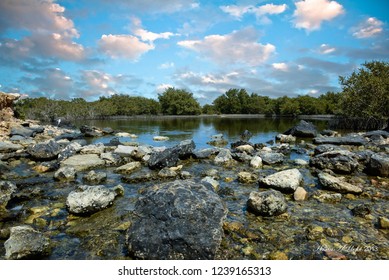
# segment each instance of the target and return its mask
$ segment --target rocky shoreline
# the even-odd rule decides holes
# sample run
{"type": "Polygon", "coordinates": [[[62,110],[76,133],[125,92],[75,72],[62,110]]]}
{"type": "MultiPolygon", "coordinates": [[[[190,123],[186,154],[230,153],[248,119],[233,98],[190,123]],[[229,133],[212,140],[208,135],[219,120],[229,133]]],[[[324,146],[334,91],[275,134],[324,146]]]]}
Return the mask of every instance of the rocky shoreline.
{"type": "Polygon", "coordinates": [[[77,130],[12,119],[7,121],[8,129],[0,139],[0,258],[5,259],[279,259],[388,259],[389,231],[389,132],[377,131],[341,136],[333,131],[318,132],[312,124],[302,121],[295,127],[278,136],[276,144],[250,143],[250,132],[243,133],[241,141],[227,144],[220,136],[215,137],[210,148],[198,150],[192,140],[186,140],[172,147],[155,147],[134,142],[125,142],[123,137],[132,137],[136,142],[136,136],[123,132],[116,132],[111,129],[84,126],[77,130]],[[85,138],[112,135],[110,143],[88,145],[85,138]]]}

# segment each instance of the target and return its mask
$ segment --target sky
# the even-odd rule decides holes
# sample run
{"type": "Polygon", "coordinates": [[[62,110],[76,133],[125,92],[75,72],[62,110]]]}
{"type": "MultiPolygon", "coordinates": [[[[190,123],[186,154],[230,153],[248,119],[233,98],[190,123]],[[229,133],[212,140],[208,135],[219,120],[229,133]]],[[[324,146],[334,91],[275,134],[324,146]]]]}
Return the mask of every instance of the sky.
{"type": "Polygon", "coordinates": [[[208,104],[231,88],[244,88],[249,92],[271,97],[306,95],[315,96],[331,91],[340,91],[339,76],[347,76],[360,67],[363,62],[374,60],[389,61],[389,40],[388,23],[389,0],[275,0],[271,1],[239,0],[59,0],[0,0],[0,91],[21,93],[29,96],[68,100],[80,97],[90,101],[116,94],[125,94],[156,99],[168,86],[190,91],[202,105],[208,104]]]}

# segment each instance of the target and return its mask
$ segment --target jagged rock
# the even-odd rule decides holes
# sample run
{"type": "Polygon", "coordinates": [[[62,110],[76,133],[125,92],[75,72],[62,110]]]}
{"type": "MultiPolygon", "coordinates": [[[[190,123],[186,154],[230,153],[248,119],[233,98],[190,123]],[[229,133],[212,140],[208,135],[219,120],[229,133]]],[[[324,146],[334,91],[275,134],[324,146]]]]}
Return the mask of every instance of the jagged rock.
{"type": "Polygon", "coordinates": [[[55,172],[54,174],[54,178],[57,180],[75,180],[76,176],[76,170],[72,167],[64,166],[66,167],[62,167],[55,172]]]}
{"type": "Polygon", "coordinates": [[[4,210],[8,203],[11,199],[13,195],[17,190],[17,188],[15,184],[9,181],[0,181],[0,209],[3,208],[4,208],[4,210]]]}
{"type": "Polygon", "coordinates": [[[56,142],[53,140],[49,140],[48,142],[44,142],[36,144],[32,146],[28,147],[27,152],[34,158],[40,160],[49,160],[57,158],[62,149],[60,145],[56,142]]]}
{"type": "Polygon", "coordinates": [[[365,138],[359,135],[347,135],[349,136],[339,137],[317,137],[313,139],[313,143],[319,145],[323,144],[342,145],[349,145],[362,146],[367,144],[367,142],[365,138]]]}
{"type": "Polygon", "coordinates": [[[74,155],[79,151],[83,148],[82,147],[79,143],[75,142],[68,144],[64,149],[63,148],[60,152],[58,156],[58,160],[61,161],[62,161],[74,155]]]}
{"type": "Polygon", "coordinates": [[[249,162],[251,161],[253,157],[245,152],[233,152],[235,153],[231,153],[232,158],[240,162],[249,162]]]}
{"type": "Polygon", "coordinates": [[[318,174],[319,181],[323,187],[324,187],[331,190],[342,193],[351,193],[358,194],[362,193],[363,190],[359,187],[351,184],[344,181],[342,177],[336,177],[331,175],[327,173],[322,172],[318,174]]]}
{"type": "Polygon", "coordinates": [[[389,156],[387,155],[373,154],[370,158],[366,167],[366,173],[370,175],[380,176],[385,177],[389,177],[389,156]]]}
{"type": "Polygon", "coordinates": [[[107,173],[103,172],[96,172],[93,170],[91,170],[91,171],[84,175],[83,178],[84,181],[91,184],[100,184],[107,180],[107,173]]]}
{"type": "Polygon", "coordinates": [[[141,168],[141,163],[139,162],[131,162],[127,164],[126,164],[115,169],[115,171],[116,173],[127,174],[134,172],[137,169],[141,168]]]}
{"type": "Polygon", "coordinates": [[[5,153],[14,152],[18,150],[23,149],[23,146],[18,144],[14,144],[9,142],[0,142],[0,153],[5,153]]]}
{"type": "Polygon", "coordinates": [[[317,135],[317,131],[315,126],[312,123],[301,120],[297,125],[289,129],[282,134],[288,135],[292,135],[298,137],[314,137],[317,135]]]}
{"type": "Polygon", "coordinates": [[[213,259],[222,239],[223,233],[222,225],[227,213],[226,208],[219,196],[212,190],[206,186],[189,180],[177,180],[175,181],[159,185],[149,189],[139,199],[135,207],[135,213],[137,218],[128,230],[128,249],[135,257],[143,259],[213,259]]]}
{"type": "Polygon", "coordinates": [[[8,121],[12,119],[13,119],[14,114],[13,107],[14,100],[15,101],[20,98],[21,95],[16,93],[11,93],[5,94],[7,93],[0,92],[0,121],[8,121]]]}
{"type": "Polygon", "coordinates": [[[282,193],[278,191],[274,190],[269,190],[262,192],[251,192],[249,198],[247,202],[248,211],[249,211],[257,215],[266,216],[274,216],[279,215],[287,211],[287,203],[282,193]]]}
{"type": "Polygon", "coordinates": [[[313,157],[311,157],[310,161],[310,165],[322,170],[327,169],[331,170],[337,173],[349,174],[353,172],[358,168],[359,165],[356,154],[346,150],[335,150],[333,151],[325,152],[317,155],[313,157]]]}
{"type": "Polygon", "coordinates": [[[281,163],[284,161],[285,157],[282,153],[266,152],[262,152],[258,155],[261,157],[263,163],[267,165],[272,165],[276,164],[281,163]]]}
{"type": "Polygon", "coordinates": [[[28,259],[41,258],[48,255],[50,252],[50,239],[46,237],[40,232],[35,230],[31,227],[26,225],[20,226],[12,227],[10,231],[10,235],[9,240],[5,241],[4,245],[6,252],[5,257],[8,259],[28,259]]]}
{"type": "Polygon", "coordinates": [[[106,208],[112,205],[115,198],[118,194],[123,192],[123,187],[119,186],[112,190],[102,185],[90,186],[84,185],[80,185],[77,190],[70,192],[66,200],[66,204],[70,213],[77,214],[91,214],[106,208]]]}
{"type": "Polygon", "coordinates": [[[249,184],[258,182],[258,175],[249,172],[245,172],[243,171],[238,173],[238,181],[242,183],[246,183],[249,184]]]}
{"type": "Polygon", "coordinates": [[[250,166],[254,168],[262,168],[263,164],[262,162],[262,158],[258,156],[254,156],[251,160],[250,162],[250,166]]]}
{"type": "Polygon", "coordinates": [[[233,160],[231,153],[228,149],[224,149],[222,147],[219,151],[218,155],[215,157],[214,162],[217,164],[225,164],[233,160]]]}
{"type": "Polygon", "coordinates": [[[83,133],[85,137],[99,137],[103,136],[103,131],[97,127],[84,125],[80,127],[81,134],[82,133],[83,133]]]}
{"type": "Polygon", "coordinates": [[[293,193],[303,182],[303,177],[299,170],[297,169],[288,169],[290,170],[286,170],[275,173],[259,180],[260,187],[261,186],[263,186],[276,189],[287,193],[293,193]]]}
{"type": "Polygon", "coordinates": [[[181,159],[185,159],[191,156],[196,147],[194,141],[191,139],[187,139],[189,140],[184,140],[174,147],[174,149],[178,150],[179,158],[181,159]]]}
{"type": "Polygon", "coordinates": [[[99,158],[99,156],[95,154],[86,154],[84,155],[75,155],[68,158],[61,163],[61,166],[67,166],[74,167],[76,171],[81,171],[102,166],[105,164],[105,161],[99,158]]]}

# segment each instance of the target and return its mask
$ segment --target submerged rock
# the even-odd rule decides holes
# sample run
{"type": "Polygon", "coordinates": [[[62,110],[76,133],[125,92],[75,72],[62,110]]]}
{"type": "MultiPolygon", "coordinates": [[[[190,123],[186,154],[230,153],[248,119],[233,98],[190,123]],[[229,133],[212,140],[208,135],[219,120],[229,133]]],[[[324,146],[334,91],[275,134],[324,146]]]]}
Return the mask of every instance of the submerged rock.
{"type": "Polygon", "coordinates": [[[139,162],[131,162],[129,163],[128,163],[115,169],[115,171],[116,173],[127,174],[134,172],[137,169],[141,168],[141,163],[139,162]]]}
{"type": "Polygon", "coordinates": [[[248,172],[246,172],[242,171],[244,172],[239,172],[238,177],[238,181],[242,183],[246,183],[249,184],[258,182],[258,175],[248,172]]]}
{"type": "Polygon", "coordinates": [[[118,189],[121,193],[124,190],[120,190],[121,186],[117,186],[114,191],[102,185],[90,186],[84,185],[80,185],[77,190],[70,192],[67,198],[66,203],[70,213],[77,214],[91,214],[106,208],[112,205],[115,198],[118,194],[118,189]]]}
{"type": "Polygon", "coordinates": [[[323,187],[327,188],[328,189],[342,193],[351,193],[358,194],[362,193],[363,190],[359,187],[346,182],[340,177],[336,177],[331,175],[327,173],[322,172],[318,174],[319,181],[323,187]]]}
{"type": "Polygon", "coordinates": [[[310,165],[323,170],[328,169],[333,171],[339,173],[349,174],[353,172],[358,168],[359,165],[356,154],[346,150],[334,150],[332,151],[326,152],[319,154],[315,156],[310,158],[310,165]]]}
{"type": "Polygon", "coordinates": [[[35,230],[31,227],[26,225],[20,226],[12,227],[10,231],[10,237],[4,244],[6,252],[5,257],[8,259],[23,259],[42,258],[50,253],[50,240],[41,233],[35,230]]]}
{"type": "Polygon", "coordinates": [[[303,120],[301,120],[297,125],[289,129],[282,134],[289,135],[291,135],[299,137],[314,137],[317,135],[317,131],[315,126],[311,123],[303,120]]]}
{"type": "Polygon", "coordinates": [[[247,202],[248,210],[249,211],[257,215],[266,216],[274,216],[279,215],[287,211],[287,204],[285,198],[282,193],[276,190],[269,190],[262,192],[251,192],[249,198],[247,202]]]}
{"type": "Polygon", "coordinates": [[[219,196],[211,189],[201,184],[188,180],[176,180],[176,181],[163,184],[148,189],[144,195],[140,197],[135,207],[135,213],[138,218],[133,223],[128,232],[128,249],[131,254],[138,258],[145,259],[213,259],[222,239],[223,233],[222,225],[227,213],[226,208],[219,196]]]}
{"type": "Polygon", "coordinates": [[[290,170],[286,170],[275,173],[259,180],[259,185],[279,190],[283,192],[289,193],[293,193],[303,182],[303,177],[299,170],[297,169],[288,169],[290,170]]]}
{"type": "Polygon", "coordinates": [[[93,170],[84,175],[83,180],[88,183],[93,184],[100,184],[105,181],[106,181],[107,177],[107,173],[103,172],[96,172],[93,170]]]}

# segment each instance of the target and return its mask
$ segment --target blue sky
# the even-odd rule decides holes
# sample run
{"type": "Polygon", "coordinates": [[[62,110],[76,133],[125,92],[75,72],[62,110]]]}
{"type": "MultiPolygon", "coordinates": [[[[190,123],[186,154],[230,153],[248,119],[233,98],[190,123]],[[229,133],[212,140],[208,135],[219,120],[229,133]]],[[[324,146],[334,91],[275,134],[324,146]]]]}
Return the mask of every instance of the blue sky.
{"type": "Polygon", "coordinates": [[[388,17],[389,1],[381,0],[358,1],[352,0],[277,0],[271,1],[233,0],[204,1],[200,0],[39,0],[0,0],[0,91],[24,93],[31,97],[46,97],[66,100],[81,97],[89,101],[114,94],[125,94],[155,98],[168,87],[188,89],[203,104],[210,103],[230,88],[244,88],[248,91],[275,98],[281,96],[294,96],[308,94],[314,96],[339,89],[338,76],[348,75],[366,61],[375,60],[388,61],[389,55],[388,17]]]}

